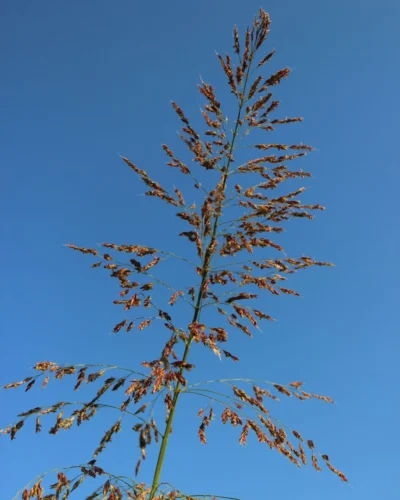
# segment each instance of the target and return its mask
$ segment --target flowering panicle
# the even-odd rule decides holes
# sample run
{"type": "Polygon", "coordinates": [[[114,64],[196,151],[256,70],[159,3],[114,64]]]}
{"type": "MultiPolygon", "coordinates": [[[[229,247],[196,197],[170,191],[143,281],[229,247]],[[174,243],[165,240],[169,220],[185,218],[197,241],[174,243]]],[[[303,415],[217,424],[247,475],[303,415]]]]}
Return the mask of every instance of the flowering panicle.
{"type": "MultiPolygon", "coordinates": [[[[237,117],[230,123],[213,86],[203,81],[197,88],[205,101],[202,114],[206,127],[204,133],[198,133],[177,102],[172,101],[172,106],[182,124],[180,137],[188,149],[192,164],[179,158],[165,143],[161,146],[168,158],[168,166],[193,179],[195,189],[203,188],[204,198],[198,206],[185,203],[189,197],[176,187],[169,191],[125,157],[121,158],[147,188],[146,195],[162,201],[175,208],[183,248],[193,249],[191,260],[164,250],[135,244],[102,243],[97,249],[67,244],[73,250],[94,257],[93,268],[103,268],[118,282],[119,293],[113,303],[123,308],[123,316],[113,328],[113,333],[137,331],[150,335],[158,325],[167,333],[159,349],[160,357],[142,363],[143,373],[111,365],[60,365],[46,360],[33,366],[37,374],[7,385],[5,389],[23,387],[29,392],[40,379],[43,387],[65,377],[76,376],[74,390],[78,391],[82,384],[101,384],[89,401],[62,401],[49,406],[38,406],[18,415],[18,420],[1,431],[14,439],[27,420],[35,418],[35,432],[41,432],[44,418],[54,418],[48,432],[54,435],[87,421],[110,408],[121,415],[103,435],[89,463],[77,467],[78,474],[72,479],[60,471],[51,495],[45,495],[42,479],[22,491],[22,500],[66,498],[88,477],[106,479],[88,498],[151,500],[193,498],[174,489],[167,492],[161,490],[161,472],[178,402],[188,392],[210,397],[210,393],[189,384],[188,373],[195,368],[189,361],[190,350],[200,344],[220,359],[225,358],[237,363],[239,357],[225,349],[233,327],[249,337],[259,330],[261,320],[273,321],[269,311],[260,311],[260,296],[300,295],[285,283],[292,274],[312,266],[333,266],[308,256],[288,257],[279,239],[287,221],[301,219],[311,220],[324,206],[302,202],[304,186],[293,188],[291,182],[311,177],[308,172],[290,167],[294,160],[300,160],[313,151],[312,146],[259,140],[248,148],[254,150],[254,157],[238,163],[237,147],[252,131],[271,132],[279,125],[301,122],[302,118],[274,117],[280,101],[274,99],[275,88],[290,75],[288,67],[266,76],[264,70],[276,50],[260,53],[268,36],[271,22],[268,14],[262,9],[241,40],[236,26],[233,35],[234,57],[217,55],[232,95],[237,104],[237,117]],[[99,456],[130,418],[133,422],[132,431],[137,434],[140,453],[135,469],[136,476],[151,444],[161,442],[152,484],[148,486],[107,472],[95,464],[99,456]],[[159,270],[168,257],[192,266],[181,275],[188,278],[187,286],[176,288],[159,277],[159,270]],[[160,432],[153,415],[155,406],[160,400],[165,406],[165,428],[160,432]],[[221,324],[207,323],[207,312],[213,307],[219,314],[221,324]],[[158,304],[159,288],[168,289],[169,302],[163,307],[158,304]],[[190,305],[191,315],[185,319],[183,314],[174,314],[178,305],[190,305]],[[108,399],[113,392],[122,395],[118,405],[108,399]],[[208,190],[199,175],[215,183],[208,190]]],[[[244,445],[254,434],[260,443],[265,443],[299,467],[309,462],[319,472],[323,463],[343,481],[348,481],[343,473],[336,469],[325,454],[318,460],[313,441],[303,439],[297,430],[291,431],[272,415],[269,403],[285,396],[302,400],[317,399],[332,404],[332,398],[303,391],[301,381],[286,385],[271,383],[268,388],[253,384],[251,393],[231,382],[232,393],[211,398],[210,409],[200,411],[201,422],[198,431],[200,442],[207,443],[206,432],[215,416],[214,405],[222,404],[221,422],[240,429],[239,442],[244,445]],[[311,458],[307,459],[305,448],[309,450],[311,458]]]]}

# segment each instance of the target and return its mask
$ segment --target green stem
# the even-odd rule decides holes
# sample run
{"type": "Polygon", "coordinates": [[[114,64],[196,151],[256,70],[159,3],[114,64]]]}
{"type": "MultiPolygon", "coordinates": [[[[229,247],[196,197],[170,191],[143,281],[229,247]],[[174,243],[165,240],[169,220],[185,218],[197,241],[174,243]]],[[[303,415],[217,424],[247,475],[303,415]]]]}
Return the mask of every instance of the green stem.
{"type": "MultiPolygon", "coordinates": [[[[172,405],[167,421],[166,426],[159,453],[152,484],[152,489],[148,500],[153,500],[157,492],[160,482],[160,478],[166,451],[171,431],[177,405],[181,391],[181,385],[178,381],[174,390],[172,405]]],[[[200,315],[203,291],[203,287],[209,275],[210,269],[210,262],[212,255],[212,248],[217,236],[218,223],[221,216],[222,200],[216,212],[211,238],[206,250],[204,257],[202,269],[203,270],[201,283],[197,297],[192,323],[196,322],[200,315]]],[[[253,57],[253,51],[250,56],[249,63],[244,82],[243,93],[239,105],[235,128],[233,133],[229,151],[231,156],[233,152],[235,143],[240,126],[240,120],[242,111],[245,101],[245,93],[252,61],[253,57]]],[[[223,175],[222,192],[225,193],[231,159],[228,158],[226,169],[223,175]]],[[[185,350],[183,356],[183,364],[187,361],[193,337],[190,337],[186,344],[185,350]]],[[[184,368],[181,368],[180,373],[183,374],[184,368]]]]}

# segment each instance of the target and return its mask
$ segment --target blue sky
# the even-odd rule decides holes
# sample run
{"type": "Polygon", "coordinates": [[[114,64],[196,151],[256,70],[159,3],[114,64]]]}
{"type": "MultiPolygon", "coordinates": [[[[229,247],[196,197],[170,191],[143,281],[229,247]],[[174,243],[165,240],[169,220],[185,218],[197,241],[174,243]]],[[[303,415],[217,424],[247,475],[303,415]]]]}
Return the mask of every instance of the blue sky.
{"type": "MultiPolygon", "coordinates": [[[[311,223],[301,221],[288,227],[284,242],[289,255],[308,255],[337,264],[334,269],[317,268],[295,276],[293,281],[302,298],[266,298],[266,307],[278,321],[253,338],[234,338],[235,347],[240,350],[241,364],[221,363],[208,353],[195,353],[193,358],[202,363],[191,380],[240,376],[286,382],[303,379],[308,390],[330,395],[339,403],[334,406],[316,402],[285,401],[271,409],[278,417],[312,439],[351,480],[347,487],[328,471],[317,473],[310,467],[298,470],[283,458],[253,442],[240,448],[236,434],[214,422],[207,447],[198,444],[196,411],[204,402],[188,400],[179,410],[162,478],[191,493],[211,492],[243,498],[315,499],[399,499],[398,468],[398,359],[399,347],[397,305],[399,300],[398,165],[395,145],[398,140],[400,36],[398,30],[400,4],[394,0],[274,1],[261,5],[273,17],[268,47],[278,49],[270,68],[290,67],[293,73],[276,91],[285,115],[305,117],[304,123],[282,131],[281,140],[311,143],[317,150],[301,166],[313,173],[305,198],[328,207],[311,223]]],[[[180,125],[169,104],[173,98],[197,121],[203,101],[196,89],[201,77],[215,85],[219,96],[228,93],[215,53],[231,50],[232,25],[244,29],[261,7],[257,1],[218,0],[161,2],[107,1],[59,2],[3,2],[0,23],[1,62],[0,97],[2,252],[0,384],[24,378],[37,361],[46,360],[69,363],[109,363],[134,367],[158,354],[161,340],[156,329],[110,336],[111,327],[121,318],[121,311],[111,304],[118,289],[102,270],[90,270],[91,259],[69,251],[63,243],[91,246],[103,241],[185,247],[175,234],[183,229],[161,202],[140,196],[144,188],[118,157],[124,154],[167,187],[175,182],[160,146],[165,141],[176,153],[184,151],[175,134],[180,125]]],[[[87,461],[107,427],[118,417],[109,413],[90,424],[56,436],[36,435],[27,424],[12,443],[7,437],[0,440],[1,498],[8,499],[39,472],[87,461]]],[[[44,403],[72,397],[72,381],[25,393],[21,390],[1,393],[1,427],[13,421],[15,414],[44,403]]],[[[138,452],[136,437],[128,427],[98,462],[132,475],[138,452]]],[[[143,481],[152,479],[155,447],[141,470],[143,481]]],[[[183,278],[179,266],[168,260],[166,276],[183,278]]]]}

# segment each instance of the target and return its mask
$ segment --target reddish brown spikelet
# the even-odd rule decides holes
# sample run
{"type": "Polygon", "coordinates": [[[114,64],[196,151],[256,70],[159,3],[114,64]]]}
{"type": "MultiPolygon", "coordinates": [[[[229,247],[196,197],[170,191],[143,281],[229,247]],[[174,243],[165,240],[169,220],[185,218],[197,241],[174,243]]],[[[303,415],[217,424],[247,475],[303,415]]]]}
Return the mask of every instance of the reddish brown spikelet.
{"type": "Polygon", "coordinates": [[[204,414],[204,410],[200,410],[198,414],[198,415],[203,417],[202,422],[199,428],[198,433],[200,441],[203,444],[207,444],[205,432],[206,427],[210,425],[211,421],[214,417],[214,413],[212,408],[211,407],[208,415],[202,415],[204,414]]]}
{"type": "Polygon", "coordinates": [[[188,120],[185,116],[183,112],[179,106],[173,101],[171,101],[171,103],[176,112],[181,120],[181,121],[187,125],[189,125],[189,121],[188,120]]]}
{"type": "MultiPolygon", "coordinates": [[[[279,101],[275,100],[274,100],[266,110],[266,111],[263,112],[261,116],[264,117],[268,117],[269,113],[270,114],[277,109],[280,103],[279,101]]],[[[269,129],[269,128],[265,130],[274,130],[273,128],[269,129]]],[[[271,96],[272,96],[272,94],[268,94],[271,96]]]]}
{"type": "Polygon", "coordinates": [[[312,464],[315,470],[319,471],[323,470],[319,467],[317,459],[315,455],[316,454],[312,454],[312,464]]]}
{"type": "Polygon", "coordinates": [[[87,367],[84,367],[80,369],[78,373],[77,382],[74,388],[74,390],[78,390],[78,389],[84,380],[87,367]]]}
{"type": "Polygon", "coordinates": [[[166,202],[174,206],[178,206],[179,204],[173,197],[166,194],[162,191],[158,190],[152,190],[145,192],[146,197],[147,196],[157,197],[166,202]]]}
{"type": "Polygon", "coordinates": [[[236,427],[240,425],[243,425],[242,419],[239,416],[235,411],[230,411],[230,422],[232,426],[236,427]]]}
{"type": "Polygon", "coordinates": [[[262,403],[263,401],[263,390],[260,388],[256,386],[253,386],[253,390],[256,398],[257,400],[258,401],[262,403]]]}
{"type": "Polygon", "coordinates": [[[235,51],[235,53],[239,55],[240,53],[240,48],[239,35],[237,27],[235,25],[234,30],[234,43],[233,47],[235,51]]]}
{"type": "Polygon", "coordinates": [[[47,361],[43,361],[45,362],[39,362],[32,368],[39,371],[46,371],[51,368],[53,367],[57,367],[56,363],[47,361]]]}
{"type": "Polygon", "coordinates": [[[299,389],[303,384],[303,382],[299,381],[295,382],[291,382],[289,385],[297,389],[299,389]]]}
{"type": "Polygon", "coordinates": [[[300,457],[302,461],[302,462],[305,466],[307,463],[307,461],[303,445],[300,442],[299,444],[299,449],[300,457]]]}
{"type": "Polygon", "coordinates": [[[90,249],[82,247],[79,247],[75,245],[71,244],[67,244],[66,246],[72,249],[80,252],[86,254],[91,254],[95,256],[99,254],[99,252],[98,251],[94,249],[90,249]]]}
{"type": "Polygon", "coordinates": [[[226,62],[218,53],[217,56],[226,75],[228,79],[229,84],[231,88],[232,93],[237,96],[237,90],[235,81],[231,65],[231,61],[229,56],[227,54],[226,58],[226,62]]]}
{"type": "Polygon", "coordinates": [[[55,375],[55,379],[61,379],[66,375],[70,375],[75,373],[76,371],[76,370],[75,366],[70,366],[66,367],[60,368],[56,371],[55,375]]]}
{"type": "Polygon", "coordinates": [[[4,386],[3,385],[3,389],[17,388],[18,387],[24,384],[30,380],[32,378],[30,377],[26,379],[25,380],[8,384],[4,386]]]}
{"type": "Polygon", "coordinates": [[[240,85],[244,76],[244,72],[242,66],[237,66],[236,71],[236,75],[235,73],[237,83],[240,85]]]}
{"type": "Polygon", "coordinates": [[[248,95],[248,99],[250,99],[253,97],[257,90],[258,86],[262,79],[262,78],[261,74],[253,83],[249,91],[248,95]]]}
{"type": "Polygon", "coordinates": [[[160,257],[156,257],[152,259],[148,264],[141,268],[140,272],[145,272],[149,270],[153,267],[157,265],[160,261],[161,260],[160,257]]]}
{"type": "Polygon", "coordinates": [[[124,377],[122,378],[120,378],[115,384],[112,389],[112,391],[116,391],[122,386],[123,386],[126,380],[126,378],[124,377]]]}
{"type": "MultiPolygon", "coordinates": [[[[272,96],[271,92],[262,97],[257,100],[252,106],[250,110],[251,113],[253,114],[258,111],[262,109],[272,96]]],[[[250,122],[251,126],[259,125],[262,123],[255,124],[253,123],[255,122],[250,122]]],[[[267,113],[264,113],[260,116],[262,117],[267,113]]],[[[259,91],[263,90],[261,88],[259,91]]]]}
{"type": "Polygon", "coordinates": [[[342,481],[347,482],[348,482],[348,480],[344,473],[340,471],[331,465],[329,461],[326,461],[326,464],[329,469],[339,477],[342,481]]]}
{"type": "MultiPolygon", "coordinates": [[[[243,76],[245,72],[245,71],[249,64],[250,52],[250,42],[251,34],[250,29],[247,29],[246,33],[245,42],[245,48],[243,56],[243,62],[241,68],[241,72],[243,76]]],[[[239,80],[238,83],[240,84],[239,80]]]]}
{"type": "Polygon", "coordinates": [[[318,399],[328,403],[334,403],[334,400],[331,398],[327,396],[323,396],[315,394],[312,394],[311,396],[316,399],[318,399]]]}
{"type": "Polygon", "coordinates": [[[288,396],[291,396],[292,394],[287,388],[281,385],[277,384],[273,384],[274,386],[279,392],[288,396]]]}
{"type": "Polygon", "coordinates": [[[24,420],[19,420],[15,425],[11,427],[10,432],[11,441],[12,440],[16,439],[15,438],[16,433],[22,428],[24,424],[24,420]]]}
{"type": "Polygon", "coordinates": [[[243,425],[242,431],[239,438],[239,442],[242,446],[243,445],[247,443],[247,439],[249,432],[250,426],[248,422],[248,420],[244,426],[243,425]]]}
{"type": "Polygon", "coordinates": [[[47,377],[44,378],[42,384],[42,389],[44,389],[49,382],[50,378],[47,374],[47,377]]]}
{"type": "Polygon", "coordinates": [[[226,300],[226,303],[230,304],[231,303],[238,300],[250,299],[257,298],[257,296],[256,294],[252,294],[243,292],[239,294],[231,297],[226,300]]]}
{"type": "Polygon", "coordinates": [[[177,216],[183,220],[187,221],[189,224],[197,228],[200,228],[200,218],[196,213],[190,214],[189,214],[185,212],[179,212],[175,215],[177,216]]]}
{"type": "Polygon", "coordinates": [[[40,407],[36,407],[32,409],[31,409],[26,412],[18,414],[19,417],[26,417],[32,415],[36,413],[42,413],[41,409],[40,407]]]}
{"type": "Polygon", "coordinates": [[[293,117],[295,118],[277,119],[273,120],[272,119],[271,124],[286,124],[291,123],[302,122],[304,118],[300,117],[293,117]]]}
{"type": "Polygon", "coordinates": [[[304,441],[302,437],[298,431],[294,430],[292,431],[294,436],[301,441],[304,441]]]}
{"type": "Polygon", "coordinates": [[[180,205],[185,206],[185,202],[184,197],[180,190],[176,188],[174,190],[178,198],[180,205]]]}
{"type": "Polygon", "coordinates": [[[248,423],[250,427],[255,433],[259,442],[265,442],[270,445],[271,450],[274,446],[274,445],[260,428],[254,421],[249,419],[248,423]]]}
{"type": "Polygon", "coordinates": [[[301,467],[300,463],[297,460],[290,451],[283,447],[280,447],[279,445],[278,449],[281,453],[285,455],[291,462],[299,467],[301,467]]]}
{"type": "Polygon", "coordinates": [[[274,401],[279,401],[279,398],[274,395],[267,390],[261,389],[258,390],[262,391],[262,394],[265,395],[271,399],[276,400],[274,401]]]}
{"type": "Polygon", "coordinates": [[[221,105],[216,99],[213,87],[203,81],[202,84],[198,86],[199,92],[204,95],[209,102],[210,103],[204,107],[211,113],[215,113],[219,121],[222,117],[220,109],[221,105]]]}
{"type": "Polygon", "coordinates": [[[174,153],[170,150],[166,144],[162,144],[162,147],[166,153],[172,160],[166,164],[172,167],[179,167],[180,170],[182,174],[190,174],[190,170],[189,169],[182,161],[175,157],[174,153]]]}
{"type": "Polygon", "coordinates": [[[146,319],[148,320],[145,320],[139,324],[138,329],[141,331],[145,328],[149,326],[150,325],[152,321],[151,319],[146,319]]]}
{"type": "Polygon", "coordinates": [[[182,291],[176,291],[171,297],[168,303],[172,306],[174,305],[176,301],[179,296],[183,296],[184,295],[182,291]]]}
{"type": "Polygon", "coordinates": [[[279,290],[283,292],[282,293],[296,296],[300,296],[297,292],[290,289],[285,288],[281,287],[279,287],[279,290]]]}
{"type": "Polygon", "coordinates": [[[275,49],[269,53],[259,62],[258,67],[262,66],[263,65],[271,59],[275,53],[275,49]]]}
{"type": "Polygon", "coordinates": [[[113,435],[121,431],[121,419],[120,419],[115,423],[114,423],[110,429],[106,431],[98,447],[95,451],[93,455],[93,458],[97,458],[98,455],[103,451],[107,444],[107,443],[111,442],[113,435]]]}
{"type": "Polygon", "coordinates": [[[290,69],[286,68],[281,70],[280,70],[269,78],[264,82],[264,85],[269,86],[274,86],[279,84],[283,78],[287,78],[290,73],[290,69]]]}
{"type": "Polygon", "coordinates": [[[222,349],[222,351],[226,357],[231,358],[233,361],[238,362],[239,360],[239,358],[238,357],[233,355],[229,352],[225,350],[222,349]]]}
{"type": "Polygon", "coordinates": [[[113,329],[113,333],[117,333],[127,324],[127,320],[124,320],[115,325],[115,327],[113,329]]]}
{"type": "Polygon", "coordinates": [[[258,323],[248,310],[242,307],[235,304],[234,303],[233,307],[240,317],[246,317],[251,323],[254,327],[258,327],[258,323]]]}
{"type": "Polygon", "coordinates": [[[101,371],[89,374],[87,378],[86,383],[94,382],[98,378],[104,374],[105,372],[106,371],[102,370],[101,371]]]}
{"type": "Polygon", "coordinates": [[[271,321],[275,321],[274,320],[271,316],[264,313],[256,309],[253,309],[254,314],[260,319],[266,319],[271,321]]]}
{"type": "Polygon", "coordinates": [[[141,459],[139,459],[136,465],[135,470],[135,476],[137,476],[139,472],[141,464],[141,459]]]}
{"type": "Polygon", "coordinates": [[[205,432],[203,427],[201,426],[200,425],[198,432],[199,437],[200,441],[202,444],[206,444],[207,443],[206,438],[205,432]]]}
{"type": "Polygon", "coordinates": [[[258,144],[253,147],[256,147],[257,149],[264,150],[274,149],[283,150],[287,150],[288,148],[288,146],[281,144],[258,144]]]}

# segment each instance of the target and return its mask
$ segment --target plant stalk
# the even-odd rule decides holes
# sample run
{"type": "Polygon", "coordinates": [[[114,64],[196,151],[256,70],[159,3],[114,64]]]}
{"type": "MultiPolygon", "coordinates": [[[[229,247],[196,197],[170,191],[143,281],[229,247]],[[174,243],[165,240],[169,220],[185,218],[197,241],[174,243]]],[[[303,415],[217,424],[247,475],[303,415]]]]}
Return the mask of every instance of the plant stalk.
{"type": "MultiPolygon", "coordinates": [[[[153,500],[157,492],[163,465],[174,418],[177,405],[181,391],[181,383],[178,381],[175,387],[172,405],[167,421],[163,438],[161,444],[152,484],[152,489],[148,500],[153,500]]],[[[192,323],[198,320],[201,309],[203,291],[203,287],[209,275],[210,269],[210,263],[213,245],[216,239],[219,220],[222,214],[221,211],[223,201],[222,199],[216,214],[211,238],[204,256],[202,278],[196,302],[192,323]]],[[[237,118],[230,145],[229,153],[232,155],[240,126],[239,122],[245,101],[245,94],[250,72],[251,64],[253,60],[254,53],[252,49],[249,59],[249,63],[244,81],[243,92],[239,105],[237,118]]],[[[222,191],[225,193],[231,159],[228,158],[226,169],[223,175],[222,191]]],[[[184,352],[182,361],[186,362],[188,357],[193,337],[189,337],[184,352]]],[[[182,366],[180,373],[183,373],[184,369],[182,366]]]]}

